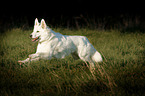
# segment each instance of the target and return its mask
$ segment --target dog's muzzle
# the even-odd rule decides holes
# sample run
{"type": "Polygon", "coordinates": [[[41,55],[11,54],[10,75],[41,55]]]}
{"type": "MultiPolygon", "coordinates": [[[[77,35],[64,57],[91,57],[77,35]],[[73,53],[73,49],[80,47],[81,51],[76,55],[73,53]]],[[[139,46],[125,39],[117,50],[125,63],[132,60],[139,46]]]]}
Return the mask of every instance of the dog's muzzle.
{"type": "Polygon", "coordinates": [[[39,37],[35,37],[37,38],[32,39],[33,42],[39,40],[39,37]]]}
{"type": "Polygon", "coordinates": [[[32,38],[32,35],[30,35],[30,39],[31,37],[33,42],[34,42],[40,39],[38,38],[40,37],[32,38]]]}
{"type": "Polygon", "coordinates": [[[30,35],[30,38],[32,38],[32,35],[30,35]]]}

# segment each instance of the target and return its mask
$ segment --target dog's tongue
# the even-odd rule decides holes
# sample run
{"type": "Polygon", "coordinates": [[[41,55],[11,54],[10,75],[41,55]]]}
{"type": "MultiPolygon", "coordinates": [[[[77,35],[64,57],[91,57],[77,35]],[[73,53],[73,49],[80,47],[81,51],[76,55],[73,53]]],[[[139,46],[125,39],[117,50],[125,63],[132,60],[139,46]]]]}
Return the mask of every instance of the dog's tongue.
{"type": "Polygon", "coordinates": [[[37,37],[32,40],[33,42],[37,40],[39,38],[37,37]]]}

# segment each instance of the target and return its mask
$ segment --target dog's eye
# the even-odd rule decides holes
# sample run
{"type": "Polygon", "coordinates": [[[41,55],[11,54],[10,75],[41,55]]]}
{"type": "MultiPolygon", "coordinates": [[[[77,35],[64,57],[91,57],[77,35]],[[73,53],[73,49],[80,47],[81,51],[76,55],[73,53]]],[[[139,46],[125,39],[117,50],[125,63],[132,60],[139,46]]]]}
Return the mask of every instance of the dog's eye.
{"type": "Polygon", "coordinates": [[[38,33],[40,31],[35,31],[38,33]]]}

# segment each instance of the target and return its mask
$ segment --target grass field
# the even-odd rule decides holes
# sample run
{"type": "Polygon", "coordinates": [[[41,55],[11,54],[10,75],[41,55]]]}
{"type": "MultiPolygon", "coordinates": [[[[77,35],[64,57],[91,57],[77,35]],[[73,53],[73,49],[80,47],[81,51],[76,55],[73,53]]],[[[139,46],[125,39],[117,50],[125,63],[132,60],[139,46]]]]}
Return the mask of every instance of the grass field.
{"type": "Polygon", "coordinates": [[[123,33],[117,30],[102,31],[85,29],[75,30],[71,30],[58,28],[53,31],[59,32],[65,35],[85,35],[94,46],[102,55],[104,60],[102,63],[96,64],[95,74],[93,75],[89,72],[87,65],[83,61],[79,60],[74,60],[70,55],[64,59],[53,59],[49,61],[43,60],[36,62],[32,62],[31,64],[27,64],[20,66],[17,62],[18,60],[22,60],[27,58],[29,54],[35,53],[37,43],[33,43],[29,37],[29,35],[33,30],[12,29],[0,34],[0,94],[3,96],[47,96],[99,96],[106,95],[125,96],[129,96],[133,95],[142,96],[145,92],[145,33],[137,33],[139,32],[131,33],[123,33]]]}

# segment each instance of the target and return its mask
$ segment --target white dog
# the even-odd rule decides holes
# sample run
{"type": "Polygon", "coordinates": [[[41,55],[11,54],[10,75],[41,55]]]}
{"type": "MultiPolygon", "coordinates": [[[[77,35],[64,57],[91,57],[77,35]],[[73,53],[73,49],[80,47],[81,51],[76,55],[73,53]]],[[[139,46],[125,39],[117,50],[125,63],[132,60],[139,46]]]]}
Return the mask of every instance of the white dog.
{"type": "Polygon", "coordinates": [[[99,52],[96,51],[96,50],[93,46],[88,40],[85,36],[73,36],[63,35],[59,33],[57,33],[52,30],[48,27],[47,26],[43,18],[41,21],[41,24],[39,24],[38,20],[36,17],[35,22],[34,29],[31,35],[29,36],[33,38],[32,41],[38,41],[38,44],[36,53],[28,56],[30,57],[22,61],[18,61],[20,64],[25,63],[32,61],[36,61],[41,59],[45,59],[50,60],[52,58],[63,58],[71,54],[74,59],[80,59],[86,62],[89,62],[90,66],[90,68],[94,68],[94,63],[97,62],[101,62],[102,60],[102,58],[99,52]]]}

